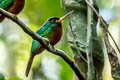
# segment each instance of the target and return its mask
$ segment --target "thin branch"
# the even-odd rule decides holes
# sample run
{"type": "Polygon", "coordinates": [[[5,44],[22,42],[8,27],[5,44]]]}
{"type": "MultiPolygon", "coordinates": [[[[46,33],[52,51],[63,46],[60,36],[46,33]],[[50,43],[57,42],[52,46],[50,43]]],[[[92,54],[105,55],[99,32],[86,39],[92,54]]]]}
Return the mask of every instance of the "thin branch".
{"type": "Polygon", "coordinates": [[[46,50],[54,54],[59,56],[66,61],[69,65],[74,71],[80,80],[86,80],[84,78],[75,64],[66,54],[64,51],[57,49],[50,45],[49,41],[40,36],[31,30],[20,20],[14,15],[0,8],[0,13],[6,17],[10,19],[21,27],[25,33],[32,37],[33,39],[38,41],[45,49],[48,49],[46,50]]]}
{"type": "MultiPolygon", "coordinates": [[[[85,0],[87,4],[91,7],[91,9],[93,9],[94,12],[95,12],[96,16],[98,16],[98,19],[100,19],[101,24],[100,25],[101,25],[100,27],[101,27],[103,35],[104,37],[105,44],[107,48],[107,51],[109,54],[108,55],[109,55],[110,62],[112,66],[112,75],[115,79],[118,79],[118,77],[114,76],[113,74],[116,74],[117,73],[117,71],[119,69],[119,65],[120,64],[118,59],[120,58],[117,55],[116,51],[113,49],[113,47],[110,45],[109,39],[108,39],[108,34],[110,35],[111,38],[113,41],[118,51],[119,51],[120,54],[120,50],[111,33],[110,33],[110,31],[108,30],[108,27],[109,25],[106,23],[106,21],[103,19],[103,17],[99,15],[99,13],[97,11],[87,0],[85,0]],[[107,34],[107,33],[109,33],[107,34]]],[[[119,76],[119,74],[117,76],[119,76]]]]}
{"type": "MultiPolygon", "coordinates": [[[[92,50],[93,45],[92,38],[93,38],[93,34],[91,33],[93,33],[92,30],[93,32],[93,27],[95,26],[92,26],[93,20],[93,12],[89,6],[87,6],[87,39],[88,47],[86,49],[87,54],[88,68],[87,76],[87,80],[94,80],[95,79],[95,75],[93,63],[93,54],[92,56],[93,52],[93,48],[92,50]]],[[[89,0],[90,4],[93,5],[93,1],[91,0],[89,0]]]]}
{"type": "Polygon", "coordinates": [[[72,35],[74,39],[73,40],[75,46],[77,51],[81,58],[82,60],[83,58],[83,62],[84,60],[87,64],[87,61],[82,54],[79,49],[75,40],[76,40],[75,34],[74,34],[70,20],[70,17],[69,19],[69,24],[72,35]]]}
{"type": "Polygon", "coordinates": [[[85,1],[93,10],[100,20],[102,24],[102,28],[106,30],[110,36],[114,43],[116,47],[120,54],[120,50],[112,35],[108,29],[108,25],[105,21],[102,16],[100,16],[96,9],[86,0],[85,1]]]}

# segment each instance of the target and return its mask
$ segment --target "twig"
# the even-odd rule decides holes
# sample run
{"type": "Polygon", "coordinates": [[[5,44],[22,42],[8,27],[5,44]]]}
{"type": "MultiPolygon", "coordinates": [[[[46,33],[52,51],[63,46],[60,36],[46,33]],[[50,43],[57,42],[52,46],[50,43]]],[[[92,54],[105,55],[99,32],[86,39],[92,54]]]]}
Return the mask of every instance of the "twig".
{"type": "MultiPolygon", "coordinates": [[[[119,65],[120,64],[118,59],[119,57],[117,55],[116,51],[114,50],[113,47],[111,46],[108,38],[108,34],[109,34],[115,45],[116,46],[118,51],[119,51],[120,54],[120,50],[112,35],[109,31],[108,28],[109,25],[106,22],[103,18],[102,16],[99,15],[99,13],[97,11],[93,6],[89,4],[89,2],[87,0],[85,0],[87,4],[91,7],[91,9],[93,9],[94,12],[95,12],[96,16],[98,16],[98,19],[100,19],[101,24],[100,25],[101,25],[100,27],[101,27],[104,38],[105,44],[107,48],[107,51],[109,54],[108,55],[110,60],[110,62],[112,66],[112,75],[115,79],[119,79],[116,77],[113,74],[116,74],[118,69],[119,69],[119,65]],[[107,34],[107,33],[109,33],[107,34]]],[[[119,76],[119,74],[117,76],[119,76]]]]}
{"type": "Polygon", "coordinates": [[[6,17],[10,19],[21,27],[25,33],[32,37],[33,39],[38,41],[45,49],[48,49],[46,50],[54,54],[59,56],[65,60],[74,71],[80,80],[86,80],[84,78],[77,67],[72,60],[68,57],[64,51],[57,49],[50,45],[49,41],[48,41],[37,34],[31,30],[20,20],[14,15],[0,8],[0,13],[6,17]]]}
{"type": "MultiPolygon", "coordinates": [[[[93,52],[93,48],[92,50],[93,45],[92,38],[93,38],[93,34],[91,33],[93,33],[92,30],[93,32],[93,27],[95,26],[92,26],[93,18],[93,12],[89,6],[87,6],[87,39],[88,47],[86,49],[87,54],[88,68],[87,76],[87,80],[94,80],[95,78],[94,68],[93,63],[93,54],[92,56],[93,52]]],[[[91,0],[89,0],[90,4],[93,5],[93,1],[91,0]]]]}
{"type": "Polygon", "coordinates": [[[102,28],[105,29],[106,29],[106,30],[110,36],[114,43],[116,47],[120,54],[120,50],[112,35],[108,29],[107,26],[108,28],[108,26],[102,17],[103,16],[100,16],[96,9],[86,0],[85,1],[93,10],[100,20],[102,24],[102,28]]]}
{"type": "Polygon", "coordinates": [[[71,32],[73,37],[73,41],[77,51],[81,58],[82,60],[83,58],[83,62],[84,60],[87,64],[87,61],[81,53],[79,49],[75,40],[76,40],[75,34],[74,34],[70,20],[70,17],[69,20],[69,24],[71,32]]]}

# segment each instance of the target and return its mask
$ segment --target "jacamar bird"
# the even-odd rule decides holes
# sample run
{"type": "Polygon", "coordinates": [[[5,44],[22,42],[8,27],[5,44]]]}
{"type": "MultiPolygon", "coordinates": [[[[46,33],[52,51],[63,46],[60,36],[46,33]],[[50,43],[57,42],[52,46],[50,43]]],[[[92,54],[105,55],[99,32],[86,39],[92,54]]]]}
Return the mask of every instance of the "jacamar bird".
{"type": "MultiPolygon", "coordinates": [[[[21,12],[22,9],[24,8],[25,0],[0,0],[0,8],[1,8],[7,11],[16,15],[21,12]]],[[[4,16],[2,15],[0,15],[0,21],[1,23],[4,19],[4,16]]]]}
{"type": "MultiPolygon", "coordinates": [[[[52,46],[54,46],[60,39],[62,35],[62,24],[61,24],[64,19],[72,13],[72,11],[68,13],[60,18],[56,17],[49,18],[36,32],[36,34],[40,35],[42,37],[47,38],[52,46]]],[[[35,56],[41,53],[44,49],[38,41],[34,40],[32,42],[31,52],[30,50],[30,56],[27,67],[25,75],[26,75],[26,78],[29,74],[29,73],[33,60],[35,56]]]]}

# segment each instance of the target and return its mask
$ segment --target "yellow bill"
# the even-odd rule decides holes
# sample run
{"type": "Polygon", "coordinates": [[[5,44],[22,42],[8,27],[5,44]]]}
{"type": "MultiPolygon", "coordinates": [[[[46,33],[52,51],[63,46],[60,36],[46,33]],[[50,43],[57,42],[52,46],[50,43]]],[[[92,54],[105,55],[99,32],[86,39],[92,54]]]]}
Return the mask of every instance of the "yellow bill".
{"type": "Polygon", "coordinates": [[[57,22],[61,22],[71,14],[74,12],[72,11],[70,11],[70,12],[61,17],[58,21],[57,19],[57,22]]]}

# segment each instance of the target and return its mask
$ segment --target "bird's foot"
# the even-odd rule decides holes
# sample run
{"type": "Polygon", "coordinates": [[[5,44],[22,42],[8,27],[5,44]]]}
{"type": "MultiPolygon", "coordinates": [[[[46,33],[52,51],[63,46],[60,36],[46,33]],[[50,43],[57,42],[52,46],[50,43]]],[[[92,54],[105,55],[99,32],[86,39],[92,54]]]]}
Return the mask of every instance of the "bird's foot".
{"type": "Polygon", "coordinates": [[[13,16],[17,17],[16,13],[15,15],[14,13],[13,16]]]}
{"type": "Polygon", "coordinates": [[[49,43],[50,43],[48,38],[43,38],[43,42],[47,45],[49,45],[49,43]]]}

